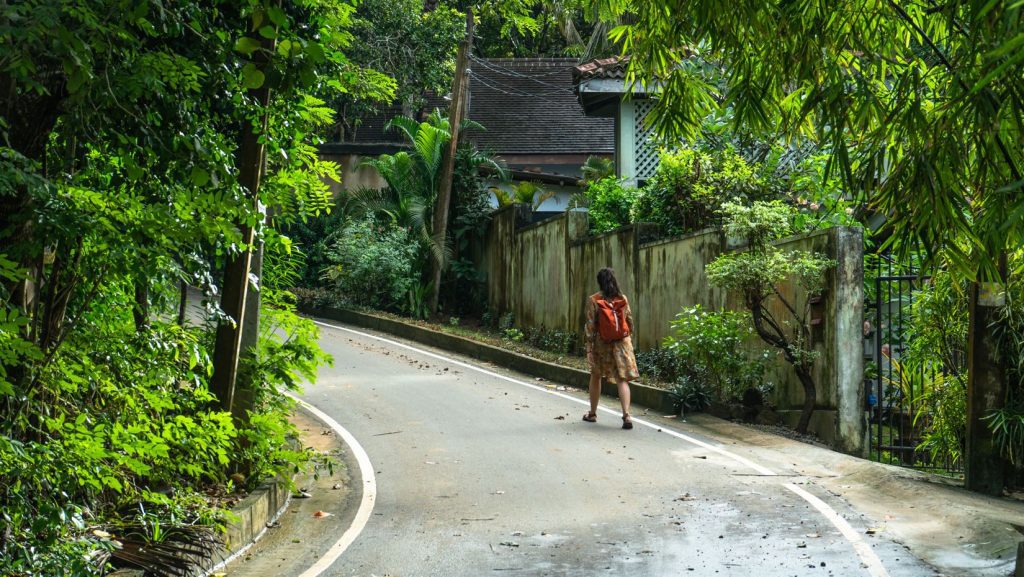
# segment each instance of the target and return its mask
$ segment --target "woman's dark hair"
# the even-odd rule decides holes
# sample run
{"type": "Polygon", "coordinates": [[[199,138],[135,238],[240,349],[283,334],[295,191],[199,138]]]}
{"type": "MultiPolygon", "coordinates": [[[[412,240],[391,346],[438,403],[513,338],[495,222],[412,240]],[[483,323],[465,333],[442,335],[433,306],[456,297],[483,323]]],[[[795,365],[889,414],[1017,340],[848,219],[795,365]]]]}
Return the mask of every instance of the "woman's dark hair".
{"type": "Polygon", "coordinates": [[[605,299],[612,299],[621,296],[621,292],[614,274],[613,269],[607,267],[601,269],[597,274],[597,281],[600,287],[601,292],[605,299]]]}

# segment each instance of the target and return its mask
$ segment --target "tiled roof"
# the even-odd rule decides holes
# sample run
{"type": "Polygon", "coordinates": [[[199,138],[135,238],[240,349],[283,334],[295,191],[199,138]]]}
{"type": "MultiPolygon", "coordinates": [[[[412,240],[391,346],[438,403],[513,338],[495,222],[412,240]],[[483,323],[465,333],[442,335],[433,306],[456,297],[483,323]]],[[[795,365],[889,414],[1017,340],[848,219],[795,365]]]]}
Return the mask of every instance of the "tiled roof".
{"type": "MultiPolygon", "coordinates": [[[[495,154],[564,155],[613,154],[614,150],[614,119],[585,116],[574,94],[573,69],[578,61],[570,58],[532,58],[528,59],[498,59],[472,60],[471,65],[469,117],[487,129],[468,133],[479,147],[495,154]]],[[[351,142],[361,144],[402,143],[402,136],[397,131],[384,131],[386,122],[401,113],[400,105],[394,105],[363,119],[351,142]]],[[[448,102],[438,95],[428,94],[422,112],[427,113],[436,108],[447,110],[448,102]]]]}
{"type": "Polygon", "coordinates": [[[573,76],[574,84],[584,80],[595,79],[624,79],[626,74],[629,61],[628,57],[617,56],[608,58],[595,59],[574,67],[573,72],[573,76]]]}
{"type": "Polygon", "coordinates": [[[609,154],[614,153],[614,120],[607,118],[586,117],[577,101],[573,89],[573,69],[577,61],[570,58],[532,58],[528,59],[474,59],[470,65],[470,118],[484,126],[486,131],[474,131],[471,136],[480,147],[498,154],[609,154]]]}

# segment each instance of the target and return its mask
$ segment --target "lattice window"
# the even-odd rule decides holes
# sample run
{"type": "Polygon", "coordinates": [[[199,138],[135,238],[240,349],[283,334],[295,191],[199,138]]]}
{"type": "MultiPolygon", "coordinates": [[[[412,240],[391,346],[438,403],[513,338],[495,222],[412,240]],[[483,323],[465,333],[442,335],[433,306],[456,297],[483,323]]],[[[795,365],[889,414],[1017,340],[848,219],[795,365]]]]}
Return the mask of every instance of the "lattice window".
{"type": "Polygon", "coordinates": [[[653,130],[644,123],[645,118],[655,104],[650,100],[635,100],[634,105],[634,125],[635,179],[644,180],[651,178],[655,173],[660,161],[658,149],[652,144],[653,130]]]}

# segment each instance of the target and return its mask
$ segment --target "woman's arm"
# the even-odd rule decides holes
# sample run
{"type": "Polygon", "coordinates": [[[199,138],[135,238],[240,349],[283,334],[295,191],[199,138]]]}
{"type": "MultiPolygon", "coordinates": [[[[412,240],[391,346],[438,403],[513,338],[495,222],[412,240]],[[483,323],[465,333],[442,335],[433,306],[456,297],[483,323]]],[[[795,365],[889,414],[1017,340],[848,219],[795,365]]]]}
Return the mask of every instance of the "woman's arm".
{"type": "Polygon", "coordinates": [[[597,331],[596,322],[596,313],[593,299],[588,297],[585,307],[586,315],[586,319],[584,329],[585,349],[588,360],[592,363],[592,358],[594,343],[597,331]]]}
{"type": "Polygon", "coordinates": [[[626,301],[625,312],[625,316],[628,329],[631,336],[635,333],[633,317],[630,305],[628,300],[623,294],[622,298],[626,301]]]}

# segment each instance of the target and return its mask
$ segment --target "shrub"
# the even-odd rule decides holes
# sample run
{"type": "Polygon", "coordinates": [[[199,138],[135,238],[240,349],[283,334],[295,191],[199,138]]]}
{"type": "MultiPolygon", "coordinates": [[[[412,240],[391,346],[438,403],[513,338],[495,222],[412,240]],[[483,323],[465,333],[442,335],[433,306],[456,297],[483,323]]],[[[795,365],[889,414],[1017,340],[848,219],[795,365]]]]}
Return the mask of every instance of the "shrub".
{"type": "Polygon", "coordinates": [[[677,380],[669,390],[669,394],[677,410],[696,412],[702,411],[712,404],[713,394],[706,381],[698,378],[685,375],[677,380]]]}
{"type": "Polygon", "coordinates": [[[684,149],[664,155],[655,174],[640,191],[633,206],[632,221],[656,223],[667,236],[675,236],[717,225],[721,222],[720,212],[722,199],[737,198],[747,202],[764,198],[768,193],[753,167],[731,149],[709,152],[704,152],[692,149],[684,149]]]}
{"type": "Polygon", "coordinates": [[[621,180],[614,178],[605,178],[590,185],[584,192],[587,201],[591,231],[597,233],[610,231],[630,223],[632,207],[639,193],[636,188],[624,187],[621,180]]]}
{"type": "Polygon", "coordinates": [[[562,354],[570,354],[575,351],[577,339],[577,333],[562,331],[555,329],[548,330],[543,327],[535,328],[530,327],[525,330],[525,341],[536,348],[550,352],[562,354]]]}
{"type": "Polygon", "coordinates": [[[408,231],[390,224],[381,224],[372,219],[367,219],[350,224],[326,254],[331,265],[324,271],[324,278],[333,282],[338,299],[344,302],[386,310],[403,310],[410,291],[418,282],[416,264],[419,246],[408,231]]]}
{"type": "Polygon", "coordinates": [[[705,385],[715,400],[727,401],[739,398],[748,388],[761,389],[765,386],[762,380],[769,353],[762,352],[750,358],[746,352],[745,342],[752,334],[752,330],[744,314],[731,311],[713,312],[696,305],[680,312],[672,323],[673,334],[664,340],[665,350],[675,356],[675,366],[683,368],[673,380],[683,379],[693,383],[705,385]]]}
{"type": "Polygon", "coordinates": [[[640,374],[658,381],[672,383],[687,371],[683,361],[673,350],[660,346],[651,349],[636,352],[636,361],[640,374]]]}
{"type": "Polygon", "coordinates": [[[804,404],[796,430],[805,434],[816,404],[817,387],[812,374],[813,364],[818,355],[811,345],[809,324],[810,298],[820,294],[825,286],[825,274],[836,262],[816,252],[793,251],[785,252],[771,243],[793,232],[794,209],[777,202],[756,202],[750,205],[735,202],[725,203],[722,210],[726,213],[725,231],[727,235],[745,239],[748,244],[747,250],[723,254],[705,267],[710,285],[735,291],[743,296],[753,327],[762,341],[776,349],[793,368],[804,391],[804,404]],[[776,287],[787,279],[792,279],[804,291],[803,303],[785,295],[776,287]],[[771,301],[779,302],[787,313],[776,317],[770,306],[771,301]]]}

